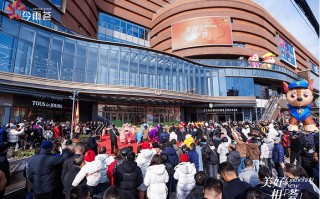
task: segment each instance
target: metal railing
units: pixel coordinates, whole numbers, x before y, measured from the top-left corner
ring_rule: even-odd
[[[192,61],[202,64],[219,67],[238,67],[251,68],[255,68],[271,70],[281,72],[293,77],[298,80],[303,80],[305,79],[301,77],[292,71],[287,69],[283,66],[281,66],[274,64],[270,64],[263,62],[256,62],[244,60],[238,60],[220,59],[192,59]]]
[[[265,109],[262,115],[259,120],[260,121],[270,121],[272,118],[274,114],[278,107],[279,101],[280,100],[279,97],[275,96],[272,96],[268,101],[268,102],[265,107]]]

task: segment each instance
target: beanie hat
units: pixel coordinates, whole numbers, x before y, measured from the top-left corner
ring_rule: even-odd
[[[152,145],[153,148],[159,148],[160,147],[158,143],[157,142],[153,142]]]
[[[150,148],[150,144],[148,142],[144,142],[143,144],[142,142],[142,149],[149,149]]]
[[[50,141],[43,141],[41,144],[41,149],[48,150],[53,148],[53,143]]]
[[[89,150],[85,153],[84,158],[84,159],[86,162],[90,162],[94,161],[95,157],[95,153],[91,150]]]
[[[180,157],[180,162],[189,162],[189,158],[187,154],[182,154]]]

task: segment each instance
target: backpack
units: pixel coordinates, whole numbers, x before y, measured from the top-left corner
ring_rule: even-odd
[[[219,160],[219,157],[216,150],[217,150],[216,147],[213,151],[208,144],[207,144],[202,147],[202,155],[203,161],[208,162],[210,164],[214,164],[212,165],[218,164]]]

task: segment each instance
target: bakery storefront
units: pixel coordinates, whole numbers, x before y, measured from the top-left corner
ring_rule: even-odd
[[[66,121],[71,121],[72,103],[73,101],[59,98],[50,98],[44,97],[40,98],[38,97],[18,95],[14,95],[13,104],[11,108],[10,118],[10,122],[15,122],[32,121],[36,121],[37,117],[42,117],[46,121],[57,121],[61,122]]]

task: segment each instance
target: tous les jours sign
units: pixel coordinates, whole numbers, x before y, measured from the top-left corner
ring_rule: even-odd
[[[35,106],[43,107],[54,108],[62,109],[63,108],[62,104],[52,103],[48,102],[36,101],[32,101],[32,105]]]

